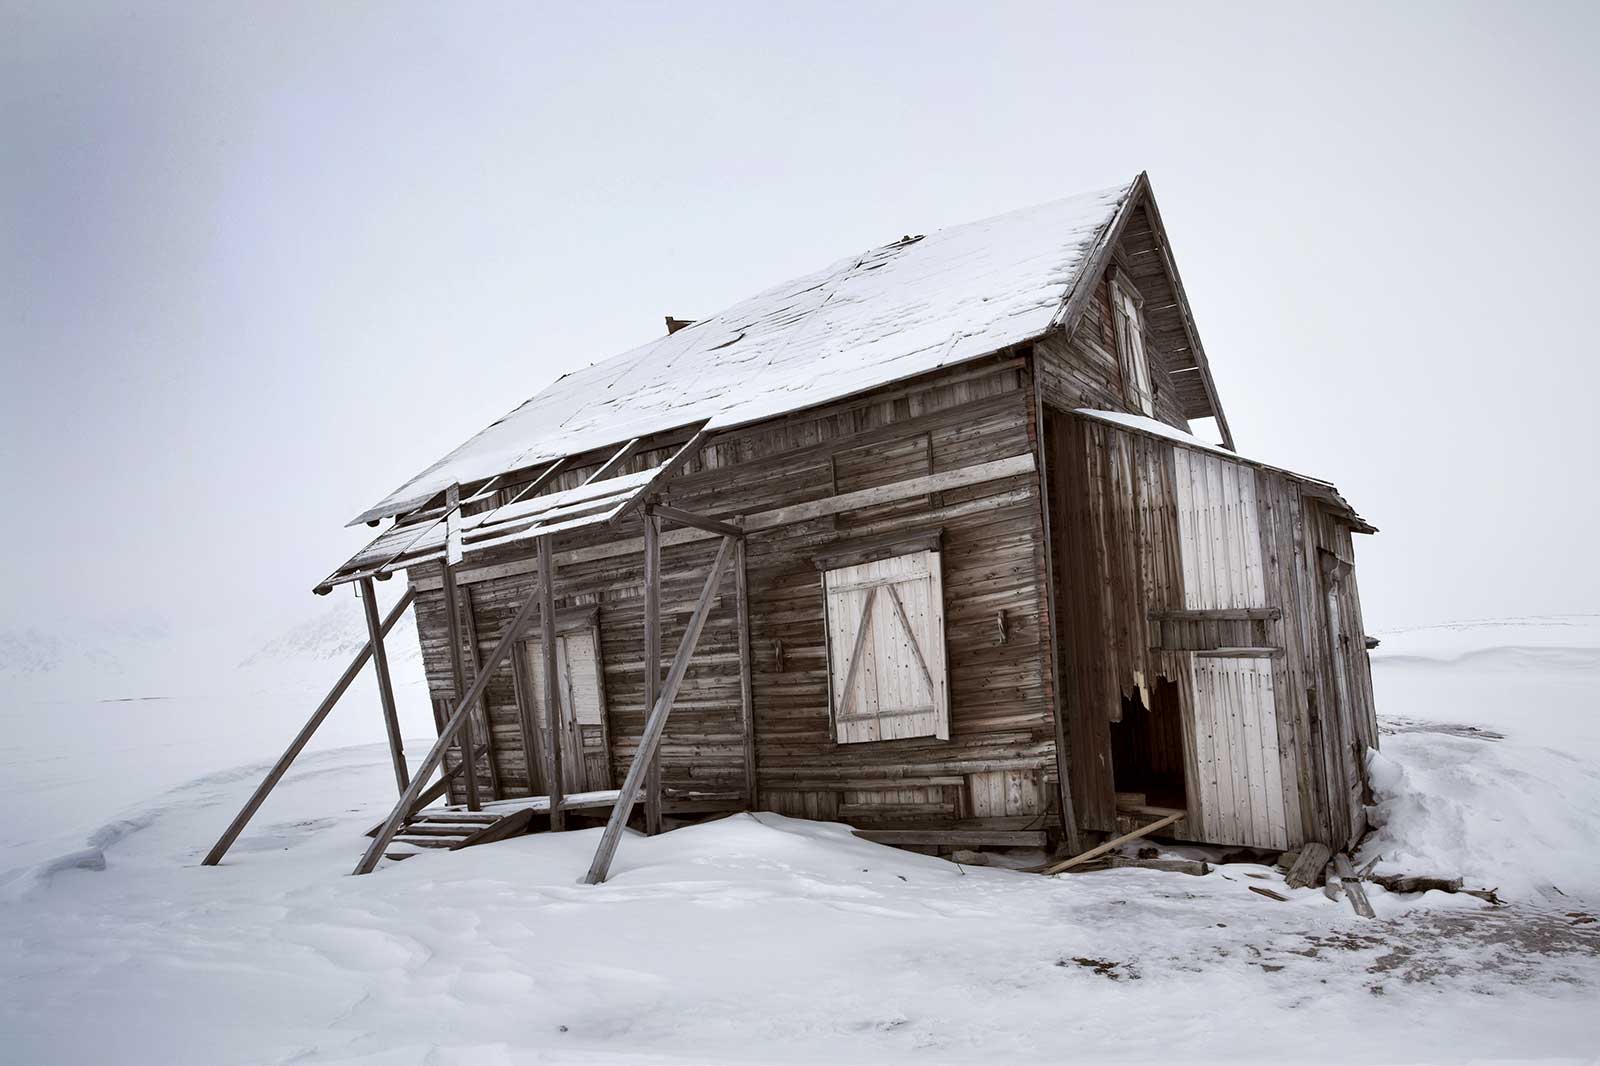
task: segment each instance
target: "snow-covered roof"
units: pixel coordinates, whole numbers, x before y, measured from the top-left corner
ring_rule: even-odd
[[[1037,338],[1058,324],[1074,288],[1135,186],[1136,181],[904,240],[841,260],[824,270],[782,284],[648,344],[563,377],[359,515],[351,524],[405,513],[454,484],[470,484],[509,471],[703,421],[707,430],[728,429],[844,397]]]

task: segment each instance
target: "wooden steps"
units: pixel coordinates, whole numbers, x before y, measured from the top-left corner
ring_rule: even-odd
[[[385,857],[394,860],[402,860],[427,849],[455,850],[505,839],[526,832],[535,813],[529,808],[504,812],[473,812],[470,817],[462,817],[450,810],[423,811],[405,824],[385,851]]]
[[[404,824],[384,852],[384,858],[399,861],[427,850],[456,850],[506,839],[529,831],[536,815],[549,815],[550,802],[549,796],[532,796],[484,803],[479,811],[470,811],[461,806],[422,810]],[[612,808],[620,794],[617,789],[573,794],[562,798],[562,811]],[[366,835],[375,836],[383,826],[372,827]]]

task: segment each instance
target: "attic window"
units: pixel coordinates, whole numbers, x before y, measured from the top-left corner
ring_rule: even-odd
[[[1134,410],[1147,416],[1154,416],[1154,392],[1142,318],[1142,298],[1130,279],[1119,271],[1113,274],[1110,284],[1113,323],[1126,400]]]
[[[949,707],[946,675],[940,552],[925,550],[823,571],[829,675],[830,718],[836,743],[844,744],[931,736],[949,740]]]

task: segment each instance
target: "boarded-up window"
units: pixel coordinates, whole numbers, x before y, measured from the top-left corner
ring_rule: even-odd
[[[946,677],[940,552],[924,551],[824,571],[823,575],[830,679],[830,707],[835,737],[840,744],[930,736],[949,739],[948,687]]]
[[[1148,416],[1154,415],[1154,392],[1148,355],[1142,322],[1139,294],[1131,285],[1119,280],[1111,285],[1113,318],[1126,398],[1137,411]]]

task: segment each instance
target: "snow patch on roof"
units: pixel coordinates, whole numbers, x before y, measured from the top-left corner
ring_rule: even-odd
[[[712,430],[744,425],[865,391],[1036,338],[1049,330],[1095,248],[1134,186],[1132,182],[876,248],[767,290],[707,319],[562,378],[397,489],[351,523],[403,513],[454,484],[478,481],[503,472],[704,420]]]

